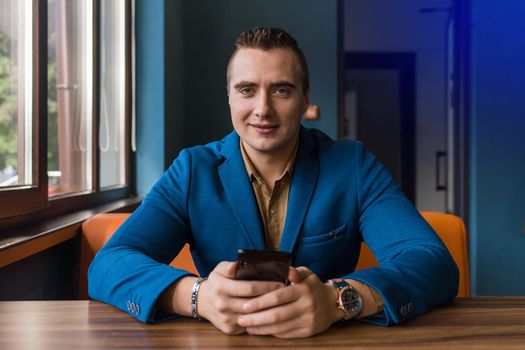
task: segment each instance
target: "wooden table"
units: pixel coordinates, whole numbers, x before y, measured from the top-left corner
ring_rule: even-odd
[[[107,305],[93,301],[34,301],[0,302],[0,349],[66,349],[70,350],[85,349],[219,349],[238,348],[251,349],[335,349],[353,348],[452,349],[525,349],[525,297],[461,298],[427,314],[419,316],[400,325],[387,328],[369,325],[353,321],[336,325],[323,334],[308,339],[282,340],[267,336],[228,336],[215,329],[210,323],[183,319],[152,325],[142,324],[127,314]]]

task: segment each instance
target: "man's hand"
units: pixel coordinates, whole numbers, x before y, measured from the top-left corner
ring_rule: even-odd
[[[208,320],[224,333],[231,334],[240,334],[246,332],[251,334],[272,335],[282,338],[295,338],[311,336],[322,332],[344,316],[336,306],[337,292],[331,285],[323,284],[313,272],[304,267],[290,268],[289,279],[293,284],[285,287],[280,282],[244,281],[234,280],[236,266],[236,262],[221,262],[210,274],[208,279],[201,285],[198,298],[198,311],[200,316]],[[190,299],[192,286],[197,277],[187,276],[178,281],[164,293],[159,304],[164,311],[191,317]],[[353,280],[346,280],[362,295],[364,307],[359,317],[366,317],[379,311],[369,288],[363,283]]]
[[[239,334],[243,333],[247,330],[238,323],[239,316],[244,313],[243,305],[249,300],[261,296],[279,289],[283,289],[284,285],[278,282],[248,281],[242,281],[234,280],[236,266],[236,262],[221,262],[215,268],[201,286],[198,297],[198,311],[200,316],[208,320],[224,333],[231,334]]]
[[[313,272],[304,267],[290,269],[289,279],[293,285],[278,289],[250,300],[244,300],[241,304],[243,315],[238,318],[239,327],[246,328],[247,333],[261,335],[271,335],[281,338],[295,338],[306,337],[321,333],[343,316],[335,305],[337,293],[333,287],[323,283]]]

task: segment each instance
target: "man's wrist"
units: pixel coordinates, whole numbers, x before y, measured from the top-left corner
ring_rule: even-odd
[[[365,302],[359,291],[351,284],[346,280],[339,278],[328,281],[337,292],[337,297],[336,301],[337,307],[341,310],[343,314],[345,319],[347,320],[361,316]]]
[[[176,281],[163,292],[159,298],[158,303],[159,309],[170,314],[176,314],[182,316],[191,316],[191,303],[187,301],[191,300],[191,293],[193,285],[197,278],[196,276],[185,276]]]
[[[199,293],[201,286],[203,283],[208,278],[204,278],[200,277],[194,282],[192,289],[191,296],[191,307],[192,317],[197,320],[202,320],[202,318],[200,314],[199,313],[198,305]]]
[[[376,310],[374,314],[376,314],[382,312],[384,309],[384,302],[381,296],[374,288],[369,285],[367,285],[368,289],[369,290],[374,301],[375,307],[376,305]]]
[[[171,315],[175,313],[173,309],[173,297],[175,290],[175,285],[176,285],[178,281],[176,281],[167,287],[161,294],[158,299],[157,304],[158,308],[163,312]]]
[[[377,296],[372,293],[374,289],[365,283],[350,279],[351,280],[346,280],[352,287],[358,291],[363,298],[364,302],[363,309],[359,317],[361,318],[371,316],[376,314],[380,312],[378,302],[382,302],[381,296],[377,292]]]
[[[355,316],[361,318],[373,315],[383,311],[384,303],[382,299],[380,294],[371,287],[364,283],[355,280],[349,279],[343,280],[348,283],[362,298],[362,309],[359,314]],[[332,285],[332,281],[326,282],[332,289],[336,295],[334,301],[334,307],[337,311],[336,315],[338,320],[344,317],[344,312],[340,309],[337,301],[339,296],[337,290]]]
[[[338,307],[337,299],[338,301],[338,291],[333,286],[330,281],[329,282],[325,283],[326,288],[327,286],[329,298],[331,305],[330,309],[329,310],[331,314],[330,319],[332,320],[332,324],[342,319],[344,319],[344,315],[343,311]]]

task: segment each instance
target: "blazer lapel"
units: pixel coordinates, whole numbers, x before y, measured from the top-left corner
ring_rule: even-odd
[[[228,159],[218,168],[220,178],[227,198],[233,210],[252,249],[265,249],[265,241],[260,216],[252,186],[249,180],[239,147],[239,136],[233,131],[224,141],[223,155]]]
[[[312,137],[305,128],[301,127],[300,143],[294,168],[288,203],[285,226],[280,245],[280,250],[285,251],[292,252],[301,229],[315,186],[317,179],[319,167],[318,160],[311,155],[314,147]]]

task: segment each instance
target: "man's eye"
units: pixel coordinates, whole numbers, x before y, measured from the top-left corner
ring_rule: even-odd
[[[254,91],[253,92],[253,88],[249,87],[244,87],[239,90],[240,94],[247,96],[252,95]]]
[[[278,88],[275,90],[275,94],[279,96],[288,96],[290,94],[290,90],[285,88]]]

